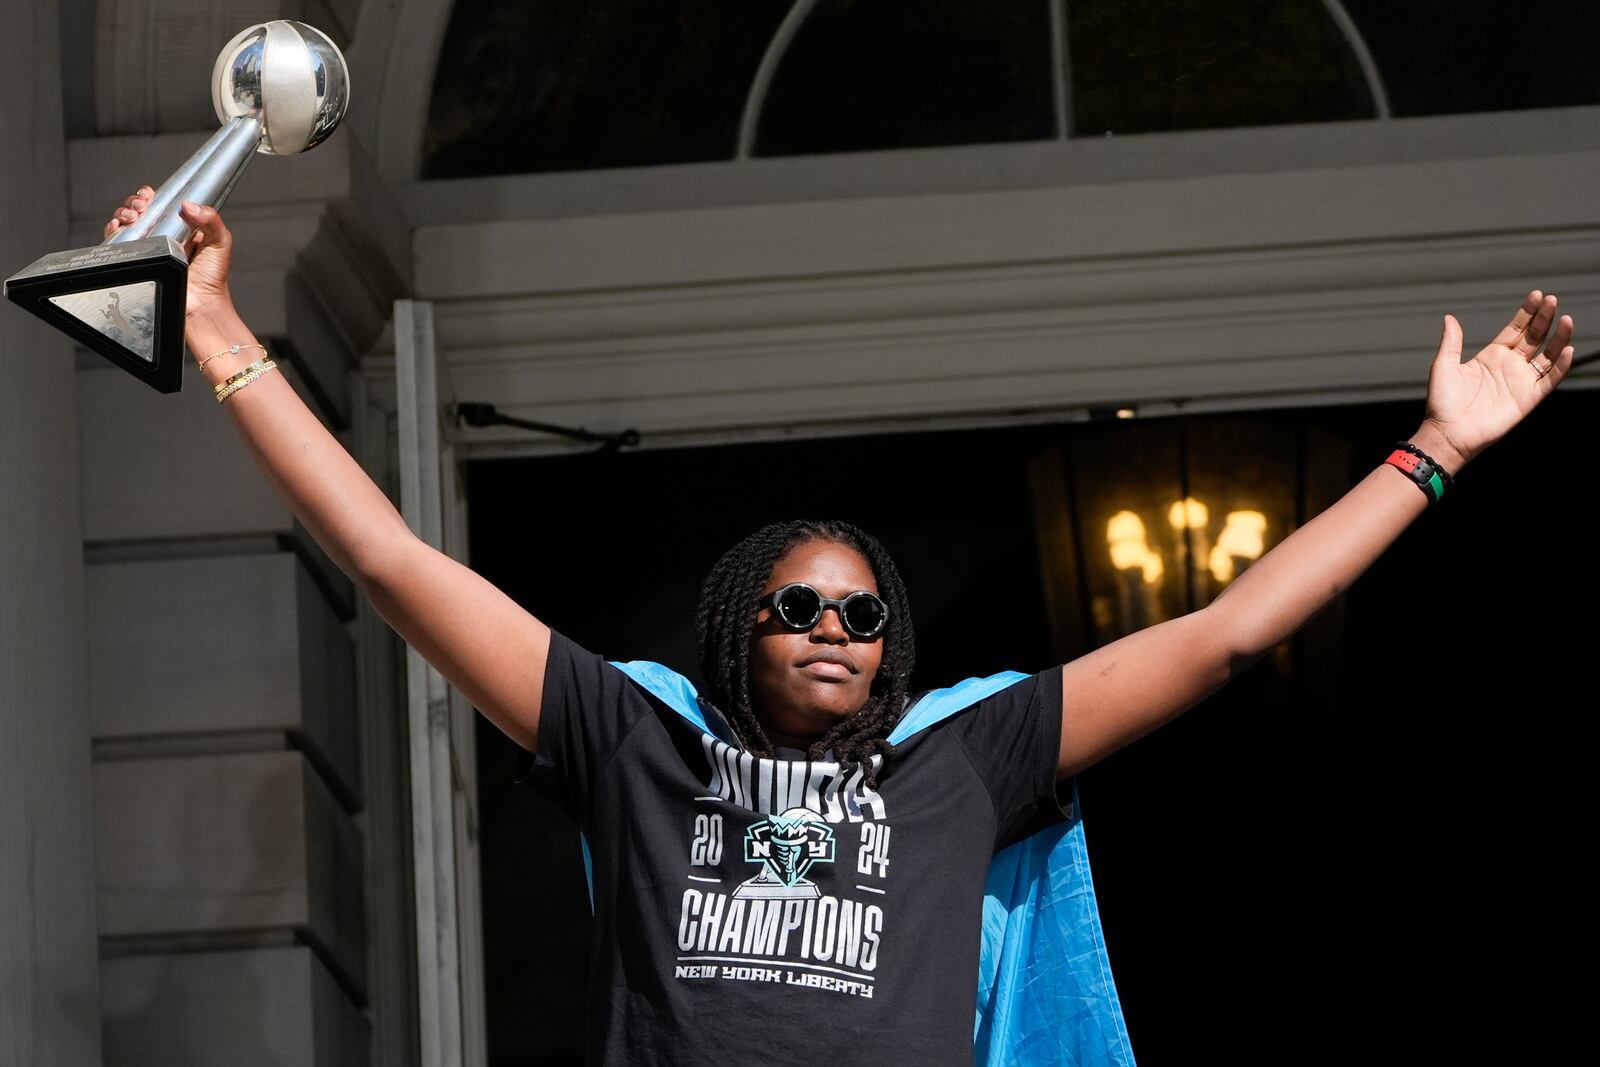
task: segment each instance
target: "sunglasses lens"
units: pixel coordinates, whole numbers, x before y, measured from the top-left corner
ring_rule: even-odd
[[[883,626],[886,618],[886,606],[880,598],[869,593],[853,595],[846,600],[843,609],[843,620],[847,629],[856,636],[869,637],[879,632]]]
[[[868,592],[853,593],[842,602],[823,599],[817,591],[804,584],[797,583],[783,588],[773,595],[771,601],[776,615],[783,624],[793,629],[804,630],[812,628],[821,620],[825,605],[838,608],[843,626],[852,635],[859,638],[868,638],[877,635],[885,625],[888,609],[880,597]]]
[[[798,629],[808,629],[816,623],[821,613],[820,595],[814,590],[804,585],[792,585],[783,590],[773,603],[777,613],[785,625]]]

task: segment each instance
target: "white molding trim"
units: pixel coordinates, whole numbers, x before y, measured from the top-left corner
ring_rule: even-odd
[[[481,899],[478,876],[474,711],[415,648],[406,647],[418,962],[422,1067],[483,1064],[487,1056],[483,1001]],[[436,360],[432,308],[427,302],[404,300],[395,303],[395,325],[400,343],[395,362],[398,410],[402,513],[419,539],[460,561],[466,560],[466,519],[451,435],[441,423],[443,410],[454,402],[447,373]]]
[[[1358,168],[1431,161],[1487,159],[1600,150],[1600,106],[1522,111],[1017,142],[935,148],[745,159],[702,163],[427,181],[415,181],[416,171],[390,175],[418,226],[519,218],[547,218],[807,201],[954,194],[1304,170]]]
[[[1528,288],[1554,290],[1580,322],[1599,322],[1600,147],[1582,150],[934,195],[843,199],[422,225],[415,238],[418,290],[435,303],[440,351],[458,395],[526,418],[609,431],[637,427],[648,446],[1078,417],[1089,407],[1135,405],[1145,412],[1234,409],[1421,395],[1443,312],[1456,313],[1473,339],[1489,337]],[[566,450],[534,434],[491,428],[461,431],[465,455]],[[1568,386],[1600,383],[1586,368]]]
[[[445,681],[414,647],[406,646],[406,664],[412,824],[417,933],[419,1011],[422,1067],[458,1067],[462,1063],[460,983],[457,909],[459,893],[456,872],[448,702]],[[395,304],[397,390],[400,402],[399,433],[402,511],[413,533],[433,547],[443,549],[433,322],[428,304],[405,300]]]
[[[414,878],[409,852],[411,832],[408,731],[400,728],[409,713],[401,681],[404,644],[376,612],[367,596],[358,596],[353,630],[356,641],[365,809],[363,821],[365,852],[369,1006],[373,1027],[371,1064],[416,1067],[420,1062],[420,1037]],[[363,374],[352,369],[349,390],[353,412],[351,436],[353,452],[374,482],[391,497],[397,494],[398,443],[391,410],[380,409]]]

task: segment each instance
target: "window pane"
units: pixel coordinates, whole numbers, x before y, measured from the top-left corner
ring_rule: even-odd
[[[1049,14],[1045,0],[997,5],[945,0],[824,0],[810,15],[779,68],[763,110],[756,150],[758,155],[783,155],[1042,139],[1054,136]]]
[[[443,47],[424,141],[424,179],[728,160],[735,154],[743,108],[761,58],[796,1],[632,0],[457,0]],[[819,0],[782,58],[763,105],[755,152],[767,156],[1051,139],[1056,133],[1049,0],[1024,0],[998,5],[942,0]],[[1059,0],[1065,10],[1072,132],[1081,136],[1368,119],[1378,112],[1356,52],[1321,0],[1239,0],[1222,6],[1170,0]],[[1450,0],[1342,0],[1378,69],[1395,117],[1600,104],[1600,69],[1560,50],[1600,36],[1600,7],[1571,0],[1539,6],[1535,17],[1505,0],[1466,5]]]
[[[741,109],[762,53],[789,6],[789,0],[742,0],[734,5],[707,0],[596,0],[583,4],[546,0],[458,0],[442,49],[425,136],[423,177],[430,178],[676,163],[732,158]]]
[[[1395,117],[1600,104],[1600,69],[1593,61],[1593,43],[1600,34],[1600,7],[1590,3],[1462,3],[1457,0],[1344,0],[1344,6],[1361,32],[1380,71]]]
[[[1082,136],[1349,120],[1375,117],[1376,110],[1354,52],[1320,0],[1241,0],[1215,5],[1163,0],[1069,0],[1067,21],[1075,136]]]

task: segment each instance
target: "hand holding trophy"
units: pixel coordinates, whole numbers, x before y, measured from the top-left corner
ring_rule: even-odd
[[[219,208],[255,153],[289,155],[309,150],[327,138],[343,117],[348,103],[349,72],[338,48],[322,32],[301,23],[278,20],[251,26],[234,37],[219,54],[212,76],[213,105],[223,126],[153,194],[138,220],[111,233],[100,246],[50,253],[4,282],[5,296],[165,394],[181,390],[188,242],[193,229],[179,211],[185,201]]]

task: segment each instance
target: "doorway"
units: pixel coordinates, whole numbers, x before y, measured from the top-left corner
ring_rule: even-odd
[[[1531,707],[1527,669],[1537,662],[1546,692],[1580,683],[1579,666],[1546,643],[1572,639],[1600,585],[1563,545],[1597,503],[1594,484],[1576,484],[1552,457],[1592,454],[1596,393],[1558,394],[1525,426],[1477,461],[1453,497],[1412,526],[1359,584],[1290,641],[1180,720],[1085,772],[1078,782],[1107,942],[1135,1051],[1144,1067],[1222,1056],[1231,1063],[1348,1061],[1367,1041],[1351,1013],[1458,1019],[1461,1030],[1430,1026],[1417,1051],[1464,1047],[1485,971],[1515,966],[1518,950],[1503,938],[1475,941],[1485,847],[1512,848],[1526,877],[1523,891],[1497,886],[1494,906],[1536,939],[1561,939],[1570,914],[1551,893],[1576,816],[1576,755],[1546,750],[1551,712]],[[1366,475],[1419,420],[1416,402],[1221,416],[891,435],[470,464],[473,567],[574,640],[613,659],[654,659],[694,677],[693,612],[699,581],[719,553],[765,522],[797,517],[843,517],[880,537],[906,577],[917,627],[916,690],[1008,669],[1034,671],[1171,614],[1200,607],[1255,556],[1216,551],[1231,516],[1259,511],[1266,549]],[[530,790],[513,786],[516,747],[478,720],[489,1062],[501,1066],[581,1063],[588,912],[575,826]],[[1146,569],[1112,559],[1110,515],[1139,516],[1145,548],[1168,582],[1150,591]],[[1560,993],[1553,980],[1524,987],[1528,1011]],[[1534,560],[1559,561],[1559,577],[1528,572]],[[1538,635],[1531,649],[1508,632],[1524,625]]]

